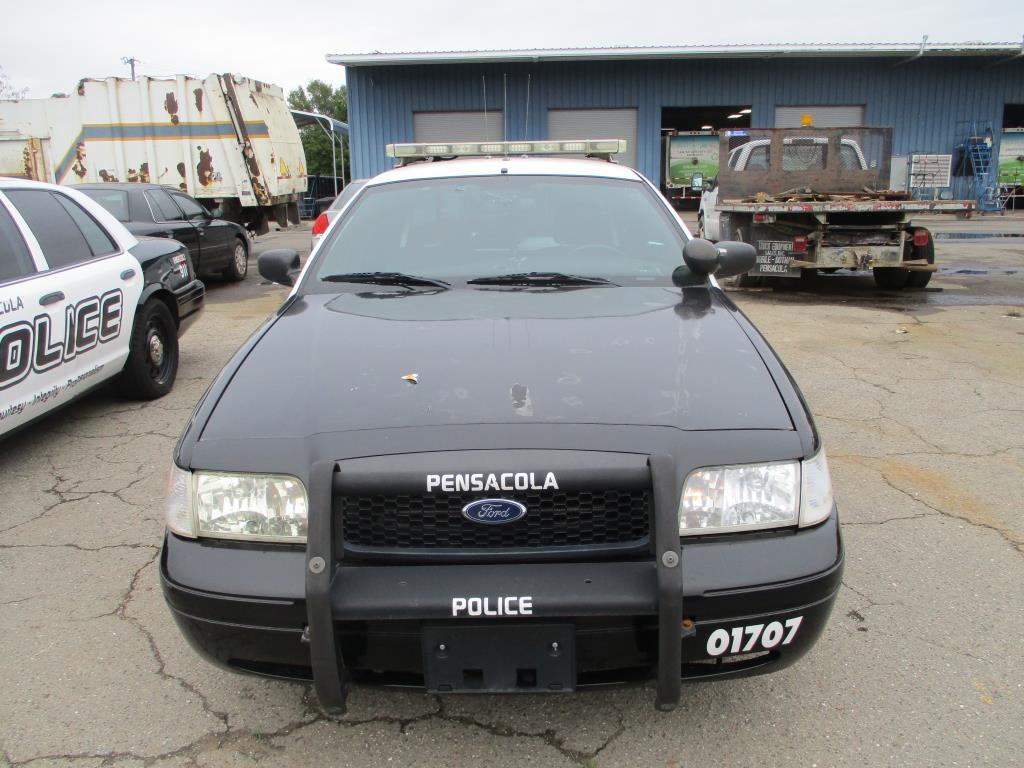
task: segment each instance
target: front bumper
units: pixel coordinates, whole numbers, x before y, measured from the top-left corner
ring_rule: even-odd
[[[658,679],[658,705],[670,709],[679,698],[679,681],[764,673],[790,665],[811,648],[825,626],[840,583],[844,556],[836,511],[827,521],[811,529],[688,539],[679,547],[680,567],[668,568],[652,560],[547,563],[348,566],[339,563],[315,575],[306,565],[316,552],[183,539],[168,534],[160,561],[163,592],[179,626],[196,650],[214,663],[235,670],[278,677],[315,680],[322,704],[329,709],[344,709],[345,681],[420,687],[424,685],[423,633],[428,627],[570,624],[575,635],[575,688]],[[481,596],[530,595],[533,616],[452,618],[452,597],[468,593]],[[323,574],[324,588],[308,581]]]

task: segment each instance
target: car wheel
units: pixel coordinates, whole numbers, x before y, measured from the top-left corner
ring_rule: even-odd
[[[910,272],[909,270],[896,268],[873,268],[873,274],[876,287],[885,290],[900,290],[906,286]]]
[[[911,259],[925,259],[929,265],[934,265],[935,255],[934,242],[929,232],[928,244],[923,246],[912,246],[913,250]],[[923,288],[928,285],[934,272],[926,271],[915,271],[913,270],[909,272],[906,284],[907,287],[918,288]]]
[[[248,246],[238,237],[234,243],[231,260],[229,265],[223,274],[226,279],[236,282],[243,280],[246,276],[248,268]]]
[[[164,396],[172,389],[176,376],[178,364],[178,350],[177,327],[171,312],[160,299],[150,299],[138,312],[132,332],[128,359],[119,381],[121,391],[125,396],[133,399],[150,400]]]

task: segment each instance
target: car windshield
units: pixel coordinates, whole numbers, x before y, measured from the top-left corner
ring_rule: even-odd
[[[682,264],[683,233],[651,190],[640,181],[562,176],[493,176],[411,180],[366,188],[322,248],[312,269],[323,290],[325,283],[338,290],[340,276],[356,273],[395,273],[464,283],[469,280],[492,286],[530,286],[551,282],[572,284],[669,284],[672,271]],[[529,276],[525,279],[502,280],[508,275]],[[579,278],[599,278],[588,283]]]
[[[129,222],[128,197],[127,192],[121,190],[107,189],[81,189],[82,192],[99,204],[115,217],[118,221],[125,222]]]

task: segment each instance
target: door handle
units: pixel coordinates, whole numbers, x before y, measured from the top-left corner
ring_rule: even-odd
[[[131,279],[135,274],[135,270],[130,268],[125,270],[120,273],[120,278],[126,281]]]
[[[40,305],[45,306],[58,302],[65,299],[65,294],[61,291],[55,291],[41,297],[39,301]]]

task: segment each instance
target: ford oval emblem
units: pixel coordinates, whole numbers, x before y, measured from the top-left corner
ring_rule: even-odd
[[[517,521],[526,515],[527,509],[524,505],[518,502],[506,499],[484,499],[472,502],[466,505],[462,511],[463,516],[472,522],[484,524],[503,524]]]

